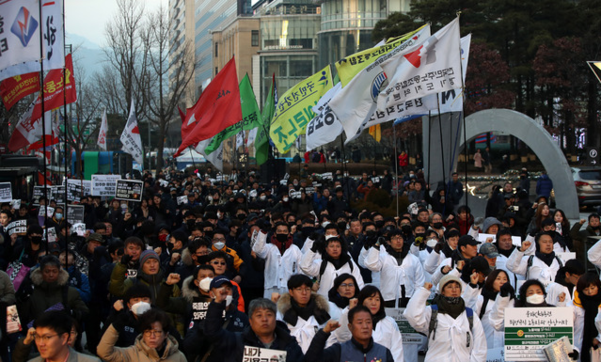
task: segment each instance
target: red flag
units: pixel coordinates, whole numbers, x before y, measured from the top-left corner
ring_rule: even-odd
[[[74,103],[77,99],[73,71],[72,55],[68,54],[65,58],[65,62],[66,82],[63,83],[63,69],[54,69],[49,72],[44,79],[44,105],[45,111],[51,110],[63,106],[64,102],[63,91],[66,87],[66,104]],[[38,96],[32,116],[34,120],[41,118],[41,98]]]
[[[39,72],[25,74],[19,75],[6,79],[0,83],[0,96],[4,103],[6,109],[8,110],[21,99],[40,90]]]
[[[192,129],[187,133],[174,157],[177,157],[182,151],[191,146],[194,146],[201,141],[211,138],[226,128],[242,120],[239,88],[234,58],[232,58],[216,76],[204,91],[196,105],[186,115],[186,119],[182,128],[187,127]]]
[[[179,106],[178,105],[178,109],[180,117],[182,121],[182,125],[185,121],[185,115]]]

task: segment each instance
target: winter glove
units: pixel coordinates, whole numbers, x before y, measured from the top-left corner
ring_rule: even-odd
[[[325,246],[325,239],[323,235],[319,235],[314,240],[313,244],[311,248],[311,251],[315,253],[320,252],[320,253],[324,250]]]
[[[505,283],[500,289],[500,293],[501,297],[506,297],[510,296],[513,298],[515,294],[515,290],[514,289],[511,285],[510,283]]]
[[[132,256],[127,254],[124,254],[121,259],[121,264],[125,265],[129,265],[129,264],[132,260]]]
[[[574,351],[568,354],[568,355],[572,360],[577,361],[578,361],[579,357],[579,352],[576,350],[572,350]]]

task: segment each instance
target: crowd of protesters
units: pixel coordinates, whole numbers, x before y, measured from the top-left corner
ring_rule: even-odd
[[[550,208],[549,187],[541,186],[542,194],[533,201],[529,190],[511,182],[493,187],[484,214],[474,216],[464,202],[464,186],[455,172],[447,184],[431,188],[424,180],[423,171],[408,169],[396,179],[389,172],[353,177],[338,170],[330,179],[313,180],[305,167],[300,177],[261,183],[259,174],[242,175],[235,170],[225,178],[208,168],[201,173],[169,171],[143,175],[144,193],[141,203],[82,196],[79,203],[84,206],[85,233],[74,232],[59,203],[41,197],[38,205],[55,207],[54,217],[40,223],[37,207],[23,200],[17,211],[2,203],[0,214],[0,266],[1,312],[16,304],[21,332],[1,327],[2,360],[91,361],[264,361],[248,357],[254,348],[283,352],[279,361],[416,361],[421,353],[427,361],[486,361],[487,350],[504,346],[503,317],[506,308],[568,306],[574,309],[574,360],[589,361],[598,358],[601,294],[599,276],[585,271],[584,260],[601,267],[601,244],[586,244],[589,236],[601,235],[600,217],[596,212],[572,226],[562,210]],[[351,207],[378,189],[407,197],[412,206],[396,217]],[[404,308],[404,316],[422,339],[417,343],[404,340],[396,320],[386,314],[386,308]],[[7,227],[16,220],[27,220],[27,231],[11,234]],[[46,242],[45,229],[56,228],[58,241]],[[563,262],[555,253],[576,251],[576,258]],[[479,235],[491,235],[484,242]]]

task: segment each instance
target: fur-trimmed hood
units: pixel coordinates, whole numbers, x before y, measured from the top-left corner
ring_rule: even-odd
[[[194,261],[190,252],[188,248],[184,248],[182,252],[181,257],[182,264],[187,265],[185,266],[190,266],[194,265]]]
[[[199,291],[197,286],[194,283],[194,275],[192,275],[184,279],[184,280],[182,284],[182,297],[184,297],[189,303],[193,303],[194,298],[198,298],[202,296]]]
[[[320,325],[321,324],[325,323],[330,319],[329,310],[329,305],[327,299],[321,295],[316,293],[312,293],[311,300],[308,305],[309,308],[312,304],[314,308],[312,314]],[[292,306],[292,298],[289,293],[285,293],[278,301],[277,306],[278,310],[283,317],[284,321],[295,326],[299,316]]]
[[[30,274],[30,278],[33,284],[37,287],[43,286],[41,285],[43,284],[48,284],[43,281],[42,270],[38,267],[33,270]],[[66,271],[61,268],[59,272],[59,275],[57,281],[58,286],[62,286],[67,285],[69,279],[69,275],[67,271]]]

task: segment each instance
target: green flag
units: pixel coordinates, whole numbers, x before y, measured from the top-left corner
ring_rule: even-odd
[[[262,112],[262,116],[263,124],[258,128],[257,135],[255,142],[256,157],[257,165],[261,165],[268,160],[269,152],[269,142],[268,131],[266,127],[270,124],[275,112],[275,73],[272,78],[272,84]]]
[[[237,134],[241,131],[256,128],[262,124],[260,110],[257,104],[256,99],[247,73],[239,85],[240,93],[241,107],[243,119],[239,122],[225,129],[214,137],[205,150],[205,154],[209,154],[218,149],[222,142],[228,138]]]

